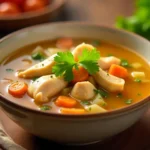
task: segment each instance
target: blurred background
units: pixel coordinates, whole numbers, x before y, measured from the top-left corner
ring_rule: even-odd
[[[34,25],[48,22],[69,21],[79,21],[105,25],[112,26],[125,29],[136,33],[150,40],[150,22],[149,18],[150,12],[150,0],[91,0],[34,0],[0,0],[0,35],[3,36],[9,33],[20,29],[26,27]]]
[[[79,21],[100,24],[122,28],[135,32],[137,32],[140,34],[144,34],[143,31],[146,31],[149,29],[150,23],[146,24],[143,30],[143,24],[150,13],[150,0],[91,0],[36,0],[0,0],[0,29],[1,37],[9,33],[25,27],[26,27],[47,22],[70,21]],[[140,22],[141,18],[144,19],[142,23]]]

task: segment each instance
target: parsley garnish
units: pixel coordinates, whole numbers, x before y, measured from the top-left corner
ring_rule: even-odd
[[[40,110],[44,111],[52,109],[51,108],[51,106],[45,105],[44,105],[40,107]]]
[[[14,70],[10,68],[6,69],[7,72],[13,72]]]
[[[121,98],[123,97],[122,93],[118,93],[116,97]]]
[[[91,104],[88,100],[84,100],[80,102],[82,103],[80,104],[86,105],[90,105]]]
[[[131,99],[127,99],[129,100],[125,100],[126,105],[127,104],[131,104],[133,100]]]
[[[136,81],[134,82],[141,83],[141,79],[138,79],[138,78],[133,81]]]
[[[40,60],[41,61],[45,59],[45,56],[42,54],[38,52],[34,53],[33,53],[31,57],[32,57],[32,59],[36,60]]]
[[[109,57],[113,56],[113,54],[108,54],[107,57]]]
[[[33,81],[36,81],[39,77],[35,77],[31,80]]]
[[[107,98],[108,97],[108,93],[105,91],[98,89],[99,90],[95,89],[94,88],[94,92],[97,94],[100,94],[103,98]]]
[[[127,60],[123,59],[121,61],[121,66],[126,67],[131,67]]]
[[[95,46],[99,46],[101,44],[100,41],[96,40],[94,40],[93,42],[92,40],[92,45]]]
[[[72,70],[73,68],[78,69],[78,66],[81,66],[87,70],[91,75],[99,71],[99,67],[97,62],[100,57],[100,53],[95,49],[89,51],[86,49],[84,49],[82,54],[79,58],[78,62],[75,61],[72,53],[70,52],[59,52],[58,51],[57,56],[54,57],[54,61],[57,63],[53,66],[52,71],[56,76],[64,76],[64,79],[69,82],[74,78]]]
[[[136,95],[140,96],[143,94],[139,93]]]

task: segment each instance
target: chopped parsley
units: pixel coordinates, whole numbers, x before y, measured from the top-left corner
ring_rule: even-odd
[[[40,107],[40,110],[45,111],[52,109],[51,108],[51,106],[45,105],[44,105]]]
[[[136,78],[134,81],[138,83],[141,83],[141,79]]]
[[[131,104],[133,100],[132,99],[128,99],[126,100],[125,101],[126,104]]]
[[[90,101],[86,100],[81,101],[81,104],[86,105],[90,105],[91,104]]]
[[[126,67],[131,67],[128,61],[124,59],[122,59],[121,62],[121,66]]]
[[[108,54],[107,57],[109,57],[113,56],[113,54]]]
[[[122,93],[118,93],[116,97],[118,98],[122,98],[123,97]]]
[[[101,41],[95,40],[93,42],[92,40],[92,45],[95,46],[100,46],[101,43],[99,42]]]
[[[106,91],[99,89],[94,89],[94,91],[96,94],[100,94],[103,98],[107,98],[109,95]]]
[[[136,95],[140,96],[143,94],[139,93]]]
[[[78,62],[75,61],[72,53],[70,52],[59,52],[58,51],[57,56],[54,57],[54,61],[57,63],[53,66],[52,71],[56,76],[64,76],[64,79],[69,82],[73,80],[74,77],[73,74],[72,70],[73,68],[78,69],[78,66],[81,66],[87,70],[90,75],[94,74],[99,71],[99,67],[97,61],[98,61],[100,57],[100,53],[95,49],[94,49],[90,51],[88,49],[84,49],[81,56],[79,58]]]
[[[31,80],[33,81],[36,81],[39,77],[35,77]]]
[[[7,68],[6,71],[9,72],[13,72],[14,70],[10,68]]]
[[[31,55],[32,59],[36,60],[40,60],[41,61],[45,59],[45,56],[42,54],[38,52],[37,52],[35,53],[34,53]]]

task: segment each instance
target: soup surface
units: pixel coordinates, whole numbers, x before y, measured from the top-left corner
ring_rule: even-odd
[[[0,69],[0,93],[10,100],[21,105],[41,111],[46,111],[55,113],[70,114],[97,113],[109,111],[127,106],[137,102],[143,99],[149,95],[150,87],[150,69],[149,65],[142,57],[135,53],[133,51],[123,47],[114,45],[97,40],[88,39],[81,39],[61,38],[51,41],[47,41],[41,42],[24,47],[18,50],[1,62]]]

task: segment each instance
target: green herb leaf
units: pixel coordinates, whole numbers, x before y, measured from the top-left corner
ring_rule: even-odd
[[[7,72],[13,72],[14,70],[10,68],[6,69]]]
[[[141,79],[136,78],[134,81],[138,83],[141,83]]]
[[[136,95],[140,96],[143,94],[139,93]]]
[[[131,99],[127,99],[129,100],[125,100],[126,105],[127,104],[131,104],[133,100]]]
[[[44,105],[40,107],[40,110],[45,111],[52,109],[51,108],[51,106],[45,105]]]
[[[113,56],[113,54],[108,54],[107,57],[109,57]]]
[[[35,53],[34,53],[31,55],[32,59],[36,60],[40,60],[40,61],[45,59],[45,56],[42,54],[38,52],[37,52]]]
[[[36,81],[39,77],[35,77],[31,80],[33,81]]]
[[[130,67],[130,66],[127,60],[123,59],[121,61],[121,66],[126,67]]]
[[[109,95],[107,92],[99,89],[94,89],[94,91],[96,94],[100,94],[103,98],[107,98]]]
[[[90,101],[86,100],[82,100],[81,103],[81,104],[86,105],[90,105],[91,104]]]
[[[95,41],[92,41],[92,45],[95,46],[100,46],[101,42],[97,40],[93,40]]]
[[[95,49],[94,49],[90,51],[89,51],[86,49],[84,49],[82,54],[79,58],[79,64],[85,68],[89,73],[90,74],[92,75],[93,74],[99,71],[99,67],[97,61],[98,61],[100,57],[100,53]]]
[[[89,51],[86,49],[85,49],[80,57],[78,62],[75,62],[73,55],[71,52],[59,52],[58,51],[57,56],[54,57],[54,61],[57,63],[53,66],[52,71],[56,76],[64,76],[64,79],[69,82],[72,80],[73,80],[73,74],[72,70],[73,68],[78,69],[79,64],[80,65],[84,67],[89,73],[89,74],[93,74],[96,73],[99,69],[99,65],[98,67],[97,61],[100,57],[100,56],[99,52],[94,49],[90,51]]]
[[[121,98],[123,97],[122,93],[118,93],[116,97]]]

